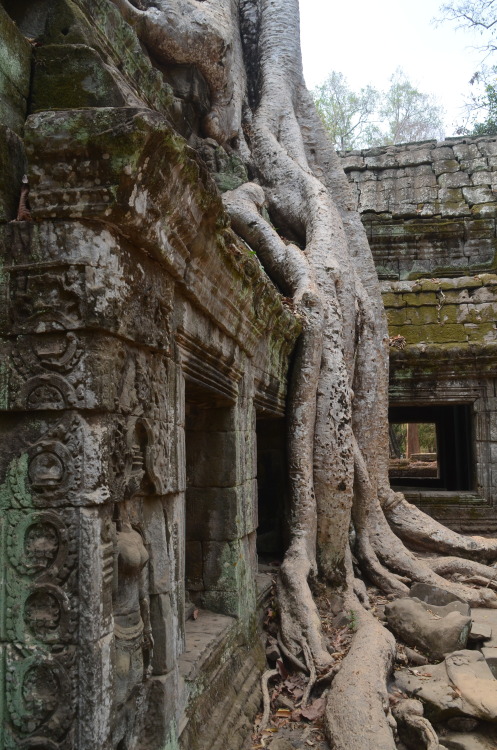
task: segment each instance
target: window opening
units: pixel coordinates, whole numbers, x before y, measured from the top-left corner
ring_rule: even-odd
[[[286,548],[285,509],[288,497],[286,475],[286,442],[285,419],[258,418],[256,424],[257,452],[257,494],[258,510],[257,551],[260,562],[267,563],[281,560]]]
[[[420,487],[454,491],[471,491],[474,485],[472,409],[468,404],[444,405],[392,406],[389,411],[390,434],[390,478],[392,486],[407,487]]]
[[[225,572],[221,560],[228,559],[229,541],[236,537],[237,502],[236,449],[236,432],[233,428],[233,408],[231,403],[208,390],[187,382],[185,392],[185,442],[186,464],[185,537],[185,621],[191,616],[195,608],[199,607],[230,615],[229,606],[230,593],[223,578]]]
[[[431,478],[438,479],[440,475],[439,468],[437,445],[437,432],[435,423],[425,423],[410,422],[406,423],[390,423],[390,478]]]

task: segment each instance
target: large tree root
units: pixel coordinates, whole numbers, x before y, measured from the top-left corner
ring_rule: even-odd
[[[481,586],[488,586],[496,590],[497,588],[497,568],[487,566],[477,562],[456,557],[450,556],[451,557],[431,558],[424,558],[424,562],[436,573],[444,577],[460,580],[464,577],[466,583],[477,583]]]
[[[423,705],[420,701],[411,699],[401,700],[393,709],[392,712],[397,722],[401,736],[407,735],[408,746],[417,750],[439,750],[440,747],[437,734],[428,720],[423,715]]]
[[[387,678],[392,669],[395,655],[395,638],[370,613],[365,611],[358,600],[353,596],[347,596],[346,605],[353,613],[357,628],[350,650],[332,684],[326,706],[326,724],[328,737],[331,747],[335,750],[396,750],[392,730],[395,724],[390,713],[388,693],[386,687]]]
[[[392,493],[396,499],[389,505],[384,506],[385,515],[393,531],[403,540],[421,549],[432,550],[442,554],[450,554],[484,562],[488,561],[497,560],[497,539],[489,539],[462,535],[447,528],[405,500],[402,495]]]

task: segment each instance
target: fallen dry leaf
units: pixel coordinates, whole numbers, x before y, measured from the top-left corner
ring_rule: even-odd
[[[326,702],[324,698],[318,698],[306,707],[301,710],[301,715],[305,718],[310,721],[314,721],[317,719],[321,718],[324,713],[325,707]]]

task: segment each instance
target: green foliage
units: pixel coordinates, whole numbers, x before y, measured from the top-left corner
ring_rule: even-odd
[[[378,105],[379,92],[369,85],[356,93],[351,90],[344,75],[333,70],[323,84],[315,89],[313,95],[318,112],[332,141],[337,149],[345,150],[366,145],[378,134],[377,128],[372,121]]]
[[[416,141],[440,137],[443,129],[441,108],[434,102],[430,96],[419,91],[408,79],[400,68],[391,76],[389,88],[383,92],[368,86],[357,92],[351,90],[343,74],[335,71],[331,73],[323,84],[315,89],[313,94],[318,112],[328,133],[336,148],[342,150]]]
[[[357,629],[358,625],[358,621],[356,612],[352,609],[350,609],[348,615],[348,626],[351,630],[355,632]]]
[[[484,115],[484,119],[480,122],[474,123],[469,134],[473,136],[491,136],[497,134],[497,68],[493,67],[487,75],[484,85],[483,92],[472,97],[473,107],[473,116]],[[481,73],[474,76],[474,82],[476,82],[484,75]]]
[[[419,443],[419,452],[424,453],[437,453],[436,427],[435,423],[417,423]],[[395,457],[399,458],[407,455],[407,423],[390,423],[391,443]]]
[[[418,429],[420,448],[420,453],[437,453],[436,430],[436,425],[433,423],[418,423]]]
[[[383,129],[380,137],[371,145],[379,145],[419,141],[432,138],[439,138],[443,132],[442,108],[436,104],[432,97],[419,91],[408,79],[399,67],[390,78],[390,87],[383,95],[379,112],[382,120],[387,125]]]

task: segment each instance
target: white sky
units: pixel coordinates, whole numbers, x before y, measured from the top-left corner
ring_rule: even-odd
[[[391,74],[399,65],[405,72],[410,81],[423,92],[433,94],[445,110],[446,136],[453,135],[454,124],[461,124],[463,118],[460,108],[469,89],[469,79],[478,67],[484,54],[475,49],[481,42],[481,36],[468,30],[456,29],[454,24],[448,22],[435,26],[431,19],[440,15],[438,0],[306,0],[300,0],[301,38],[304,72],[309,89],[321,83],[333,69],[345,75],[352,89],[356,90],[369,83],[378,88],[386,88]]]

